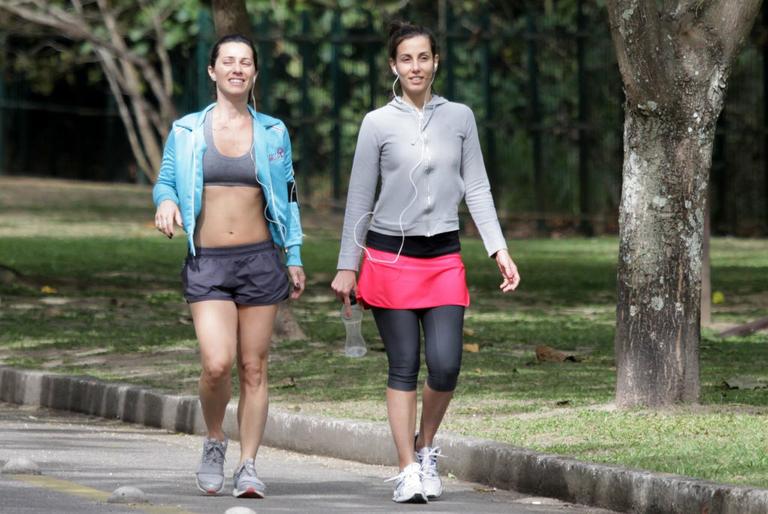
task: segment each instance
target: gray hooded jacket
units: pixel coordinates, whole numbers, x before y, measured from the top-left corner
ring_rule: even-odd
[[[421,112],[398,98],[366,115],[360,128],[349,185],[341,245],[337,269],[357,270],[362,249],[355,242],[364,245],[366,229],[393,236],[430,236],[459,229],[458,205],[464,198],[489,256],[507,247],[498,221],[483,160],[474,116],[470,108],[434,95]],[[369,225],[368,221],[380,177],[381,185]]]

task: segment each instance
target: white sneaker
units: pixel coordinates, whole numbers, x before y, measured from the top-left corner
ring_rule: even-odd
[[[421,466],[417,463],[412,463],[407,466],[396,476],[385,481],[395,481],[395,486],[392,501],[400,503],[427,503],[427,497],[422,487]]]
[[[428,499],[434,499],[440,497],[443,491],[442,481],[438,473],[437,462],[437,457],[443,457],[439,447],[424,447],[416,453],[417,460],[420,465],[420,470],[422,477],[422,484],[423,490]]]

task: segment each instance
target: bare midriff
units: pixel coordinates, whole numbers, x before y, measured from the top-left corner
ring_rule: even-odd
[[[203,190],[203,198],[201,212],[197,222],[194,237],[194,244],[199,247],[222,247],[249,244],[265,241],[271,238],[264,214],[264,197],[261,187],[206,185]]]

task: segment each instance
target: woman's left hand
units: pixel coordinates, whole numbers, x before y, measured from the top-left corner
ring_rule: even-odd
[[[298,299],[304,291],[306,279],[304,272],[303,267],[299,266],[288,266],[288,270],[292,287],[290,298],[294,300]]]
[[[520,282],[520,276],[517,267],[506,250],[503,249],[496,252],[495,257],[497,264],[503,278],[503,283],[499,286],[503,293],[515,290]]]

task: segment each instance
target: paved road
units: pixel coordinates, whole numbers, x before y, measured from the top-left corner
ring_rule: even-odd
[[[247,507],[257,512],[337,513],[368,513],[391,512],[545,514],[580,513],[610,513],[604,510],[571,505],[548,499],[532,497],[506,491],[493,491],[478,485],[448,478],[444,497],[427,505],[398,505],[390,502],[391,484],[383,481],[395,472],[394,468],[299,454],[268,448],[261,448],[257,461],[257,469],[267,485],[267,498],[263,500],[235,499],[228,495],[205,497],[198,495],[193,483],[193,472],[199,456],[201,437],[171,433],[146,427],[56,411],[0,403],[0,466],[13,457],[26,456],[40,464],[43,476],[0,474],[0,512],[4,514],[57,513],[133,513],[139,512],[173,514],[196,513],[222,513],[234,506]],[[150,504],[128,506],[107,503],[106,499],[115,488],[127,485],[141,488],[148,496]],[[231,442],[226,470],[230,474],[239,450],[237,442]]]

